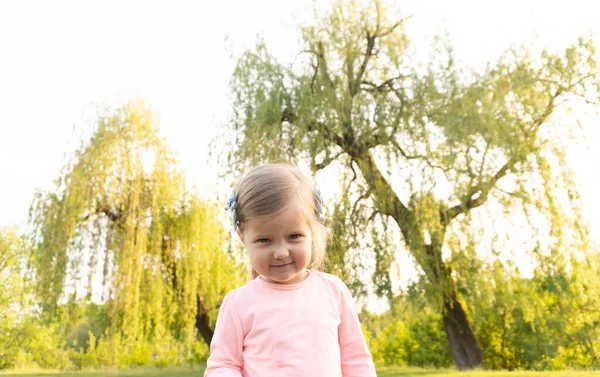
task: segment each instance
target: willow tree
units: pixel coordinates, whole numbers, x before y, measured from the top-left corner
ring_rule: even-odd
[[[482,71],[469,71],[456,65],[450,48],[443,42],[434,43],[429,61],[418,65],[409,53],[402,19],[392,20],[393,12],[375,1],[365,5],[355,1],[335,1],[332,7],[318,14],[313,24],[300,27],[302,48],[291,64],[279,62],[262,41],[239,58],[231,83],[234,99],[231,124],[234,148],[227,159],[238,171],[251,163],[273,160],[287,160],[310,163],[316,173],[331,166],[328,175],[341,171],[342,193],[337,199],[336,214],[345,213],[342,241],[348,246],[357,245],[369,235],[364,229],[373,229],[376,246],[370,249],[376,263],[375,282],[389,286],[390,243],[385,238],[394,228],[401,233],[401,241],[395,243],[396,250],[407,249],[430,285],[433,299],[441,311],[453,360],[459,369],[482,365],[482,353],[469,320],[468,307],[457,290],[456,282],[461,276],[441,251],[461,252],[447,243],[449,235],[454,239],[472,239],[470,232],[462,232],[473,219],[471,212],[491,201],[505,207],[521,205],[526,215],[543,214],[556,247],[565,236],[561,223],[562,203],[578,205],[578,195],[567,167],[561,139],[577,131],[570,118],[552,118],[557,111],[580,99],[596,102],[598,83],[593,44],[588,40],[581,40],[562,54],[544,52],[535,57],[525,49],[512,50]]]
[[[0,285],[2,288],[0,291],[0,351],[0,370],[13,367],[19,352],[19,337],[15,335],[17,326],[22,320],[20,314],[27,305],[28,285],[25,279],[22,267],[25,263],[27,254],[22,239],[19,235],[16,227],[6,227],[2,226],[0,229]]]
[[[198,333],[206,342],[210,342],[219,305],[225,293],[239,283],[240,274],[231,256],[227,254],[227,234],[219,221],[215,205],[202,201],[186,187],[186,181],[173,154],[158,135],[157,121],[142,102],[132,102],[120,108],[109,111],[99,117],[91,138],[83,143],[57,179],[55,191],[38,193],[31,210],[32,238],[35,243],[34,264],[38,292],[44,312],[52,316],[65,299],[75,296],[88,301],[94,298],[105,303],[110,322],[109,331],[127,346],[135,346],[143,342],[173,339],[189,344]]]

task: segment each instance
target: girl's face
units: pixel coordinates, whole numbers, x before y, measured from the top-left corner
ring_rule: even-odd
[[[248,251],[252,268],[268,282],[279,284],[292,284],[300,282],[306,277],[305,270],[310,262],[312,245],[312,234],[305,217],[299,209],[297,204],[290,204],[281,211],[274,215],[259,220],[255,219],[250,219],[243,224],[243,230],[238,229],[238,234]]]

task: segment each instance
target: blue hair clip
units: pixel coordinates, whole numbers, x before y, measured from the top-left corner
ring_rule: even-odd
[[[239,225],[239,221],[237,215],[237,202],[236,197],[237,197],[235,188],[234,190],[233,188],[232,191],[228,199],[228,202],[225,208],[226,210],[230,212],[231,222],[234,230],[238,230],[237,229]]]

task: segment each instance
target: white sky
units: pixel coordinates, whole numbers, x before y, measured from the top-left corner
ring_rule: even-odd
[[[205,195],[214,194],[215,170],[207,163],[207,143],[226,119],[229,108],[228,83],[236,56],[254,41],[257,33],[263,33],[272,51],[278,56],[291,60],[296,52],[296,19],[302,19],[311,0],[225,0],[208,2],[194,1],[33,1],[1,0],[0,9],[0,225],[24,224],[35,188],[49,188],[63,163],[65,153],[72,151],[77,142],[77,131],[93,113],[96,105],[122,102],[134,96],[146,98],[161,117],[162,132],[174,150],[179,153],[184,170]],[[512,44],[535,43],[555,49],[562,49],[590,30],[600,36],[600,24],[596,19],[600,6],[593,0],[549,1],[426,1],[399,1],[406,15],[413,14],[406,27],[418,53],[426,53],[430,45],[424,40],[447,29],[455,48],[456,57],[461,64],[477,67],[497,57]],[[590,130],[592,150],[578,149],[576,168],[580,173],[586,212],[595,234],[600,235],[600,219],[592,217],[600,208],[595,195],[600,185],[594,171],[600,163],[598,116],[587,121],[586,127]]]

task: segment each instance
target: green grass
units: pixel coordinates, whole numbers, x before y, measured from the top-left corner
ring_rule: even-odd
[[[81,371],[73,372],[43,371],[38,370],[22,371],[8,371],[0,372],[0,377],[36,377],[34,376],[47,377],[57,376],[64,377],[180,377],[199,377],[203,376],[203,367],[170,367],[165,369],[151,368],[143,368],[128,370]],[[380,367],[378,370],[378,377],[589,377],[600,377],[600,371],[588,372],[583,371],[575,372],[570,371],[556,372],[531,372],[523,371],[513,372],[481,371],[461,372],[449,370],[440,370],[413,368],[397,367]]]
[[[600,377],[600,371],[591,372],[587,371],[573,372],[575,371],[549,372],[541,372],[519,371],[515,372],[495,371],[478,371],[462,372],[451,370],[437,370],[414,368],[390,367],[379,367],[377,371],[378,377],[589,377]]]
[[[47,377],[57,376],[64,377],[199,377],[203,376],[204,367],[197,366],[193,368],[189,367],[170,367],[162,369],[156,368],[141,368],[126,370],[106,369],[108,370],[79,371],[69,372],[51,371],[39,370],[17,371],[10,371],[0,372],[0,377],[36,377],[34,376]]]

